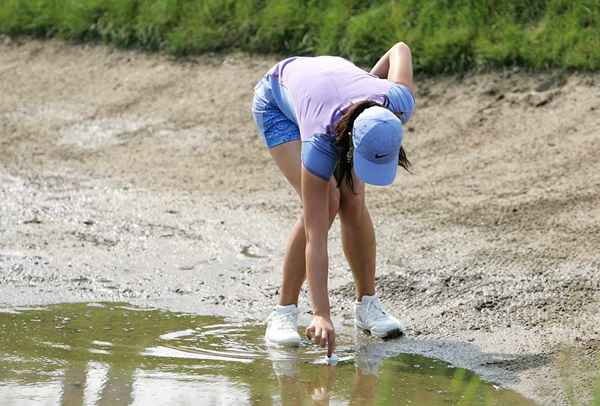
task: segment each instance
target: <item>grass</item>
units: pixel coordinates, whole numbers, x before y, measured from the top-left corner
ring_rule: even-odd
[[[415,71],[429,73],[459,72],[481,66],[498,67],[518,65],[534,69],[554,68],[591,71],[600,69],[600,0],[503,0],[206,0],[0,0],[0,33],[8,35],[31,35],[41,37],[57,37],[74,41],[98,41],[125,48],[132,47],[153,51],[162,50],[178,55],[239,50],[255,53],[277,53],[287,55],[335,54],[345,56],[360,64],[370,65],[395,42],[403,40],[413,48]]]

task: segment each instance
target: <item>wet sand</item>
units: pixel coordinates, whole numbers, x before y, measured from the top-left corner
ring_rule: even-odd
[[[301,208],[296,196],[276,169],[255,130],[249,111],[254,83],[277,59],[238,55],[202,57],[184,61],[102,47],[65,45],[59,42],[3,41],[0,50],[0,305],[12,306],[87,301],[123,301],[175,310],[240,318],[264,319],[276,299],[286,238]],[[588,404],[599,373],[600,323],[600,76],[596,74],[532,74],[515,70],[438,78],[418,78],[418,110],[407,129],[406,146],[415,174],[402,173],[391,188],[368,188],[368,199],[378,238],[378,289],[384,303],[408,323],[410,338],[402,349],[435,357],[467,368],[544,404],[569,404],[569,398]],[[330,235],[330,283],[335,321],[341,330],[351,328],[353,281],[342,253],[337,221]],[[305,313],[310,308],[304,292],[300,306]]]

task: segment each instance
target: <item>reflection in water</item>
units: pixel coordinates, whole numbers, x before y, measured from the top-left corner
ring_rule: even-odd
[[[258,405],[320,405],[337,404],[360,405],[444,405],[451,404],[474,405],[527,405],[532,403],[513,392],[497,388],[465,370],[454,368],[443,362],[414,355],[386,356],[386,343],[375,341],[356,345],[347,337],[339,337],[339,364],[335,367],[315,364],[323,358],[323,352],[307,343],[297,350],[267,349],[262,342],[262,326],[246,323],[224,323],[222,319],[129,307],[117,304],[75,304],[0,313],[0,404],[9,406],[38,404],[43,405],[157,405],[164,404],[197,405],[249,404]]]

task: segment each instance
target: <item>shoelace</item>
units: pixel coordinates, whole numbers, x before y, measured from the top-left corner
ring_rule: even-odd
[[[367,311],[369,313],[371,313],[372,309],[375,309],[375,320],[379,320],[383,318],[388,317],[388,313],[384,310],[380,301],[379,300],[375,300],[371,302],[370,301]]]
[[[270,315],[268,319],[269,321],[271,320],[277,323],[280,323],[290,328],[294,328],[294,314],[291,312],[279,313],[275,312]]]

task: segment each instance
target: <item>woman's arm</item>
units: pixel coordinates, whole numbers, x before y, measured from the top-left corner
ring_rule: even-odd
[[[329,226],[329,195],[328,182],[310,173],[303,166],[301,182],[304,220],[306,235],[306,267],[307,275],[313,307],[314,318],[311,324],[307,329],[307,335],[316,343],[327,347],[329,357],[335,349],[335,335],[330,316],[330,308],[328,292],[328,266],[327,237]]]
[[[389,65],[390,53],[392,49],[390,49],[381,57],[373,67],[370,72],[371,74],[383,79],[386,79],[388,74],[389,69]]]
[[[412,57],[410,48],[403,41],[396,44],[382,56],[372,69],[370,73],[381,78],[385,78],[396,83],[406,85],[414,95],[416,90],[413,79]]]

